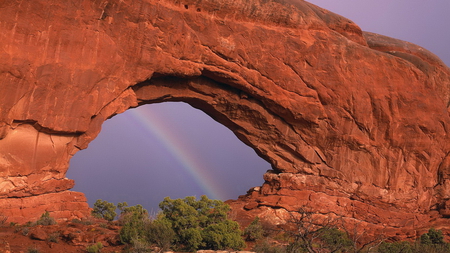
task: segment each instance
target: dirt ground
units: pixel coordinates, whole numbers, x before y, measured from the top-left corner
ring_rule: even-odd
[[[121,245],[118,235],[119,227],[101,221],[93,223],[89,222],[80,222],[61,222],[55,225],[50,225],[46,226],[40,225],[20,225],[10,225],[0,227],[0,253],[19,253],[23,252],[56,253],[87,252],[87,247],[100,242],[104,248],[100,249],[102,253],[117,252],[122,252],[125,245]]]

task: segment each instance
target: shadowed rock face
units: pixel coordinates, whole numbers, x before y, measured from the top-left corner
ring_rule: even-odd
[[[33,1],[7,1],[0,4],[0,178],[0,211],[12,221],[21,222],[38,218],[46,209],[58,218],[84,217],[89,212],[84,194],[68,191],[74,183],[65,177],[70,158],[96,137],[106,119],[138,105],[168,101],[184,101],[201,110],[232,130],[239,138],[272,164],[273,170],[263,175],[266,181],[263,186],[230,203],[241,220],[258,214],[273,223],[282,223],[289,213],[305,205],[324,215],[332,213],[374,232],[383,229],[389,236],[414,237],[417,230],[428,228],[432,221],[437,222],[444,228],[450,228],[450,223],[441,217],[450,216],[449,99],[450,71],[436,56],[416,45],[375,34],[362,32],[356,24],[340,16],[303,1],[273,0],[147,0],[75,1],[37,0]]]

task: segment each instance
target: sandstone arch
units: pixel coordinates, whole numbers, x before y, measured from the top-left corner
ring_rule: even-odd
[[[99,1],[79,0],[66,3],[49,0],[38,0],[29,2],[11,1],[0,6],[0,57],[0,104],[0,207],[12,222],[38,217],[46,208],[60,218],[87,215],[87,207],[83,195],[68,191],[73,183],[65,177],[69,159],[79,149],[84,148],[97,135],[104,120],[131,107],[154,101],[184,101],[202,110],[235,132],[241,140],[255,149],[257,153],[272,164],[274,171],[265,175],[266,184],[260,189],[232,204],[244,214],[269,213],[273,215],[293,210],[306,202],[322,213],[333,212],[378,228],[386,226],[392,229],[391,234],[407,234],[401,228],[419,229],[447,212],[446,183],[439,179],[445,158],[449,152],[449,96],[450,70],[438,58],[422,48],[409,43],[362,31],[351,21],[303,1],[235,1],[183,0]]]

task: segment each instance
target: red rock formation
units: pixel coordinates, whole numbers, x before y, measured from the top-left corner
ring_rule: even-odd
[[[88,209],[83,195],[68,191],[74,183],[65,177],[70,157],[96,137],[107,118],[142,104],[169,101],[184,101],[200,109],[230,129],[245,143],[272,164],[273,170],[265,175],[266,182],[259,191],[253,191],[232,204],[241,217],[257,215],[283,218],[288,213],[306,204],[324,215],[332,213],[376,230],[384,229],[390,236],[411,237],[438,219],[441,227],[450,228],[450,223],[440,218],[450,214],[449,101],[450,70],[438,58],[424,49],[409,43],[374,34],[364,33],[351,21],[303,1],[274,0],[270,1],[250,0],[122,0],[100,1],[78,0],[67,2],[51,0],[9,1],[0,4],[0,133],[0,208],[10,221],[36,220],[45,209],[62,218],[87,215]]]

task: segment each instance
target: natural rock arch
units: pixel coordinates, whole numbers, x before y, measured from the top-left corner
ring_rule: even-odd
[[[102,124],[108,117],[140,104],[165,101],[184,101],[201,110],[232,130],[241,140],[272,164],[273,172],[266,173],[264,186],[232,204],[244,218],[245,214],[278,217],[281,221],[286,213],[306,204],[323,214],[331,212],[374,228],[391,227],[390,233],[405,236],[404,227],[414,230],[423,229],[433,220],[449,213],[448,175],[450,146],[448,135],[450,119],[448,111],[450,71],[438,58],[422,48],[409,43],[362,31],[351,21],[303,1],[246,1],[172,0],[110,1],[100,2],[81,0],[66,3],[50,0],[7,2],[0,7],[0,39],[5,42],[1,47],[0,92],[0,206],[11,222],[36,218],[46,209],[59,218],[88,215],[84,195],[68,191],[74,183],[64,177],[69,159],[77,150],[82,149],[99,133]],[[449,222],[440,220],[445,228]]]

